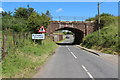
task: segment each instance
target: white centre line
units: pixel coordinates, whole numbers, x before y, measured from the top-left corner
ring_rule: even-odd
[[[82,65],[83,68],[87,73],[88,71],[84,65]]]
[[[69,47],[68,50],[70,51]]]
[[[82,65],[83,69],[86,71],[90,78],[92,78],[92,80],[95,80],[93,77],[88,71],[84,65]]]
[[[73,52],[70,53],[75,57],[73,58],[77,58]]]
[[[87,74],[88,74],[90,78],[94,78],[93,77],[88,71]]]

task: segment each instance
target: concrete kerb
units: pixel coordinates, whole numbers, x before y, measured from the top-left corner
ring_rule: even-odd
[[[75,45],[78,47],[82,49],[92,53],[98,56],[100,56],[100,53],[97,52],[93,50],[89,49],[86,48],[79,45]]]
[[[99,52],[89,49],[86,48],[79,45],[75,45],[78,47],[89,52],[101,57],[102,58],[108,60],[110,62],[118,65],[118,55],[115,55],[103,53]]]

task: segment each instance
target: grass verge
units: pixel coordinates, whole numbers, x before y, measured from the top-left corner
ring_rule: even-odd
[[[35,73],[37,68],[44,64],[44,63],[50,55],[54,52],[57,47],[57,46],[51,39],[47,38],[47,39],[42,41],[42,45],[36,44],[29,40],[24,41],[26,42],[26,46],[25,44],[24,47],[18,48],[16,48],[15,53],[11,53],[14,51],[10,51],[9,54],[8,53],[6,57],[2,62],[2,77],[5,78],[28,78],[32,77],[34,73]]]
[[[118,42],[118,21],[117,17],[114,17],[115,21],[116,22],[112,23],[109,25],[104,26],[100,31],[100,38],[98,38],[98,31],[94,32],[90,34],[84,38],[82,44],[81,42],[81,46],[92,49],[100,51],[104,53],[113,54],[115,54],[120,55],[120,51],[119,46],[120,46]]]

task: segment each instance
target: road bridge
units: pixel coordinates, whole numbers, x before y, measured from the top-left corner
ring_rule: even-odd
[[[49,35],[53,34],[53,32],[60,30],[68,30],[74,33],[75,35],[74,44],[80,44],[80,43],[85,36],[92,33],[93,32],[97,30],[97,28],[94,23],[93,21],[51,21],[50,24],[47,29],[47,34],[51,34]]]

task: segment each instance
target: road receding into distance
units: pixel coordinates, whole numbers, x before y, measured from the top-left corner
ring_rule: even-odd
[[[38,73],[33,77],[36,78],[93,78],[91,79],[96,78],[118,78],[118,66],[113,64],[110,62],[104,59],[103,59],[99,56],[93,54],[89,52],[83,50],[79,48],[74,45],[69,45],[65,44],[67,45],[59,45],[59,46],[54,55],[52,55],[52,56],[46,63],[40,71],[38,71]],[[73,36],[69,35],[68,34],[69,38],[70,39],[66,39],[63,43],[71,43],[73,40]]]

